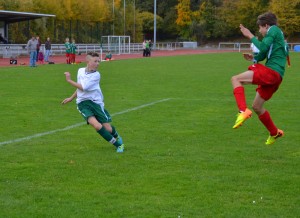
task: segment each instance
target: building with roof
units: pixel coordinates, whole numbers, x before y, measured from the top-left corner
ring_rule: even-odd
[[[32,13],[26,12],[8,11],[4,10],[0,10],[0,34],[7,42],[9,41],[8,34],[9,24],[19,22],[26,21],[43,18],[44,17],[55,17],[55,15],[49,14]],[[3,40],[2,44],[4,42]]]

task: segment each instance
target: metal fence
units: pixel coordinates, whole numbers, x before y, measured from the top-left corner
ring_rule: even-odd
[[[142,43],[132,43],[128,44],[122,44],[121,48],[116,48],[112,49],[112,45],[104,44],[77,44],[77,53],[84,54],[91,52],[97,52],[101,53],[102,51],[105,52],[109,50],[114,54],[122,54],[137,53],[142,52],[143,48]],[[28,56],[28,52],[25,44],[0,44],[0,57],[7,58],[23,56]],[[164,42],[160,43],[156,43],[156,50],[167,50],[188,49],[196,49],[198,45],[194,42]],[[52,55],[61,55],[65,54],[65,48],[64,44],[52,44],[51,49]],[[41,46],[41,51],[44,51],[45,49],[44,45]]]
[[[251,50],[250,47],[251,43],[247,43],[231,42],[220,42],[218,48],[220,50],[227,50],[225,49],[232,50],[236,50],[240,52],[240,51]],[[293,51],[295,46],[298,45],[300,45],[300,43],[288,43],[289,49],[291,51]]]
[[[114,54],[122,54],[137,53],[142,52],[143,48],[142,43],[131,43],[129,44],[122,44],[122,48],[116,48],[112,49],[112,45],[104,44],[77,44],[77,53],[85,54],[89,52],[99,52],[97,53],[105,52],[109,50]],[[28,56],[27,47],[26,49],[26,44],[0,44],[0,57],[7,58],[22,56]],[[156,43],[156,50],[167,50],[190,49],[195,49],[199,48],[195,42],[164,42],[160,43]],[[222,50],[234,50],[239,51],[250,50],[250,43],[226,42],[219,42],[217,49]],[[65,48],[64,44],[52,44],[51,48],[52,52],[52,55],[61,55],[65,54]],[[295,46],[300,44],[300,43],[288,43],[291,52],[293,51]],[[41,51],[44,51],[44,45],[41,46]]]
[[[27,56],[28,54],[26,44],[0,44],[0,57],[6,58],[22,56]],[[111,47],[108,47],[108,45],[104,44],[102,46],[99,44],[77,44],[77,53],[81,53],[85,54],[89,52],[99,52],[104,51],[111,50]],[[128,45],[123,45],[127,47],[123,47],[120,49],[113,49],[113,51],[117,51],[112,53],[116,54],[133,53],[140,52],[142,49],[142,44],[131,44],[130,46]],[[51,51],[52,55],[60,55],[65,54],[66,50],[64,44],[52,44],[51,47]],[[45,48],[43,44],[40,50],[44,52]]]
[[[120,48],[113,48],[112,50],[112,45],[104,44],[77,44],[77,53],[85,54],[92,51],[93,52],[105,53],[109,50],[114,54],[123,54],[138,53],[143,51],[143,47],[142,43],[130,43],[126,44],[122,44]],[[0,57],[6,58],[24,56],[28,56],[27,47],[26,49],[26,44],[0,44]],[[155,50],[167,50],[190,49],[200,49],[195,42],[157,42]],[[250,50],[250,43],[228,42],[221,42],[213,48],[221,50],[234,50],[239,52],[243,51]],[[62,55],[66,52],[64,44],[52,44],[52,55]],[[294,42],[292,43],[288,43],[290,51],[294,51],[295,47],[300,45],[300,42]],[[43,44],[41,47],[41,51],[44,51],[45,48]],[[210,47],[205,47],[206,49],[210,49]],[[114,46],[119,46],[118,44]]]

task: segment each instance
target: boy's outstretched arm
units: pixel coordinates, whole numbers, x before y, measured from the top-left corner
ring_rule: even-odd
[[[66,81],[76,88],[77,88],[83,91],[83,89],[82,85],[76,82],[71,79],[71,76],[69,72],[66,72],[64,73],[66,77]]]
[[[71,97],[64,99],[61,103],[61,104],[65,104],[70,102],[75,98],[77,97],[77,89],[72,95]]]
[[[243,35],[249,39],[253,38],[254,36],[250,31],[250,30],[245,27],[241,24],[240,25],[240,29]]]
[[[64,73],[66,77],[66,81],[72,85],[73,86],[81,90],[82,90],[82,88],[81,84],[74,82],[71,78],[71,76],[69,72],[66,72]],[[65,104],[72,101],[73,99],[77,97],[77,89],[72,95],[71,97],[65,99],[60,103]]]

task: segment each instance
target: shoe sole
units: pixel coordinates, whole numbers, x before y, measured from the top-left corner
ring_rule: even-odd
[[[239,128],[241,125],[242,127],[242,125],[247,119],[251,118],[251,115],[249,115],[249,116],[244,119],[244,120],[239,123],[234,125],[232,128],[235,129]]]
[[[280,132],[279,133],[274,139],[276,139],[271,143],[267,144],[267,142],[264,144],[268,145],[271,145],[275,143],[277,139],[283,137],[284,136],[284,132],[282,131]]]

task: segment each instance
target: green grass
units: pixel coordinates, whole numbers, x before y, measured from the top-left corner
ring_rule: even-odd
[[[285,137],[279,140],[272,146],[264,146],[268,133],[255,115],[238,130],[231,130],[237,110],[230,81],[232,75],[245,71],[249,63],[243,60],[240,53],[227,53],[138,59],[107,62],[101,64],[101,85],[105,98],[106,107],[113,116],[113,123],[121,134],[126,146],[125,154],[117,154],[112,146],[97,135],[90,126],[83,125],[64,131],[58,131],[48,135],[12,142],[12,140],[29,137],[42,133],[58,130],[76,124],[84,122],[76,108],[75,101],[63,106],[59,103],[74,92],[73,88],[65,82],[63,71],[72,71],[72,78],[76,79],[77,68],[84,65],[44,65],[37,68],[21,67],[0,68],[1,87],[0,92],[1,99],[0,154],[1,158],[0,173],[0,217],[20,218],[31,217],[176,217],[298,217],[300,213],[300,168],[299,99],[300,65],[298,53],[291,53],[292,67],[287,69],[285,78],[279,90],[266,105],[277,125],[285,131]],[[249,107],[255,94],[255,86],[247,86],[246,91]],[[166,100],[150,105],[146,104]]]

